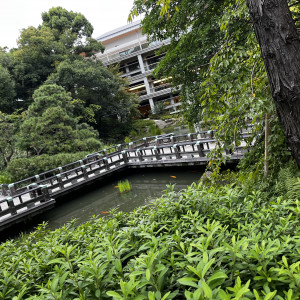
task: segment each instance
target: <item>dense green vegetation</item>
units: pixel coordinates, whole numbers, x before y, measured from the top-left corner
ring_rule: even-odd
[[[236,299],[295,300],[300,298],[299,222],[300,204],[300,173],[291,156],[286,140],[287,135],[279,125],[277,114],[262,57],[251,23],[246,1],[135,0],[131,16],[142,13],[146,16],[143,21],[144,30],[152,40],[170,39],[170,44],[160,50],[166,52],[155,71],[156,78],[172,77],[174,87],[182,85],[181,96],[184,103],[184,118],[191,125],[202,121],[201,125],[216,130],[217,146],[211,155],[210,167],[215,171],[178,194],[170,185],[164,195],[146,207],[137,208],[133,213],[113,211],[104,218],[96,217],[78,227],[74,221],[54,231],[47,230],[47,224],[42,224],[32,233],[0,244],[0,299],[147,299],[151,300],[176,299]],[[152,120],[133,120],[137,115],[135,99],[126,92],[127,83],[119,78],[115,69],[106,69],[100,62],[93,59],[93,54],[103,49],[102,45],[91,38],[93,28],[83,15],[67,11],[59,7],[42,14],[42,25],[22,30],[17,49],[10,50],[0,48],[0,168],[5,170],[0,177],[0,182],[15,181],[78,159],[104,146],[102,142],[129,141],[139,136],[155,135],[161,132]],[[223,149],[232,150],[241,144],[240,130],[245,129],[250,123],[252,131],[246,142],[255,142],[253,149],[240,163],[238,172],[220,175],[220,165],[226,161]],[[292,0],[290,6],[297,25],[299,20],[299,2]],[[155,113],[160,114],[164,110],[157,105]],[[118,183],[122,188],[129,184]],[[16,101],[16,97],[25,101]]]
[[[0,295],[2,299],[56,299],[150,299],[300,299],[299,240],[299,211],[300,182],[296,172],[297,168],[293,165],[284,169],[270,180],[262,180],[253,173],[243,178],[230,174],[196,184],[176,194],[170,185],[164,196],[154,202],[148,207],[142,207],[131,213],[112,212],[108,218],[93,217],[89,222],[77,227],[74,222],[54,231],[49,231],[44,224],[31,234],[12,241],[7,241],[0,246],[1,262],[1,282]]]
[[[116,143],[124,140],[125,136],[132,130],[132,122],[134,118],[139,117],[136,97],[127,92],[128,83],[120,77],[115,68],[107,69],[100,61],[95,59],[95,54],[104,50],[103,45],[92,38],[93,28],[87,19],[81,14],[66,10],[60,7],[55,7],[46,12],[42,13],[42,24],[37,27],[31,27],[22,30],[18,42],[18,47],[14,49],[0,48],[0,170],[5,169],[11,161],[20,158],[29,158],[41,155],[48,155],[47,159],[51,161],[51,155],[62,153],[72,153],[86,151],[93,152],[101,149],[103,143]],[[20,172],[20,174],[11,174],[11,178],[18,178],[26,172]]]

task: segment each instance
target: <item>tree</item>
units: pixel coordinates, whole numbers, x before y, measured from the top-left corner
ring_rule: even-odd
[[[106,139],[112,135],[112,130],[117,130],[122,128],[126,124],[130,123],[133,116],[137,115],[137,102],[134,96],[126,91],[127,87],[127,83],[116,74],[114,70],[106,69],[99,60],[95,60],[86,59],[84,60],[74,60],[76,61],[67,60],[61,63],[57,69],[57,73],[52,74],[46,82],[59,84],[64,87],[66,91],[70,92],[73,98],[80,100],[83,105],[81,110],[77,111],[77,115],[86,116],[91,109],[98,108],[94,113],[94,123],[89,121],[98,131],[101,137]],[[118,138],[118,133],[115,132],[113,137]],[[122,135],[121,131],[119,134]]]
[[[10,74],[7,69],[1,66],[1,63],[0,66],[0,111],[7,113],[12,112],[14,106],[14,102],[16,94],[15,89],[15,85],[14,81],[11,77]]]
[[[44,85],[35,91],[33,96],[34,102],[29,106],[26,118],[21,126],[19,137],[19,145],[23,150],[32,151],[37,155],[43,154],[55,154],[64,152],[89,151],[93,151],[100,147],[101,143],[97,138],[97,133],[91,127],[86,124],[78,124],[78,120],[73,115],[74,105],[71,97],[62,87],[55,85]]]
[[[216,5],[216,1],[181,1],[175,0],[149,1],[135,0],[131,16],[144,12],[143,26],[146,32],[152,38],[161,39],[170,38],[171,42],[165,57],[159,64],[155,75],[164,76],[170,71],[175,85],[183,83],[182,98],[185,104],[187,118],[192,122],[203,119],[212,128],[217,130],[219,138],[223,141],[222,146],[229,145],[239,145],[240,141],[239,134],[240,129],[246,126],[249,119],[253,120],[253,139],[264,126],[265,114],[271,115],[272,131],[270,138],[272,142],[271,147],[277,146],[280,140],[275,115],[273,114],[274,108],[265,70],[260,54],[259,47],[252,29],[250,15],[245,2],[219,1]],[[201,55],[191,56],[192,50],[185,41],[189,41],[197,53],[201,52],[206,53],[200,61]],[[198,38],[204,41],[197,46],[193,42]],[[210,34],[205,27],[205,24],[212,26]],[[280,147],[282,156],[285,145],[283,143]],[[174,63],[166,67],[170,61]],[[186,47],[179,47],[182,43]]]
[[[15,66],[13,71],[17,84],[18,97],[27,100],[29,105],[32,100],[31,98],[35,89],[41,85],[46,80],[49,75],[55,71],[59,63],[67,59],[74,60],[78,59],[83,61],[82,52],[86,57],[90,57],[94,54],[104,49],[101,43],[92,38],[93,27],[83,15],[79,13],[70,12],[60,7],[56,7],[42,14],[43,23],[36,28],[32,27],[23,30],[18,41],[18,48],[13,51],[15,62]]]
[[[5,167],[6,167],[9,162],[10,162],[12,158],[15,153],[16,149],[17,134],[19,130],[20,124],[22,120],[22,115],[15,114],[9,115],[0,112],[0,164],[0,168]]]
[[[282,125],[294,158],[300,169],[300,50],[300,38],[286,0],[267,0],[262,2],[255,0],[247,0],[247,4],[250,12],[254,29],[261,51],[264,61],[272,93],[273,98],[275,102],[278,116]]]

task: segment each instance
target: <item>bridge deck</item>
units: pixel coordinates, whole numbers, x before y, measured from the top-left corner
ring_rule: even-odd
[[[64,195],[125,168],[139,168],[172,166],[195,165],[205,165],[208,161],[207,154],[215,148],[217,141],[211,137],[204,137],[197,133],[175,137],[173,136],[163,136],[150,140],[145,139],[141,142],[131,143],[127,144],[127,148],[121,145],[114,148],[112,153],[107,153],[107,150],[89,155],[85,159],[67,165],[9,185],[2,185],[0,192],[0,230],[1,230],[16,222],[22,221],[25,218],[41,212],[53,206],[56,198]],[[245,149],[246,143],[244,142],[240,147],[236,147],[230,155],[224,151],[223,156],[228,158],[228,161],[235,162],[239,160],[247,149]]]

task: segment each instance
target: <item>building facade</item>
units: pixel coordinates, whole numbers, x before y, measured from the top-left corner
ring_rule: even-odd
[[[142,115],[147,116],[150,112],[155,113],[161,110],[165,110],[171,113],[175,113],[180,105],[179,91],[171,88],[170,78],[160,79],[155,79],[152,72],[164,54],[156,55],[155,52],[163,45],[168,44],[168,40],[161,42],[147,42],[147,37],[142,34],[141,25],[140,21],[136,21],[99,36],[97,40],[102,42],[105,47],[105,51],[96,55],[106,66],[118,64],[123,78],[127,77],[129,81],[129,91],[138,95],[140,102],[139,109]]]

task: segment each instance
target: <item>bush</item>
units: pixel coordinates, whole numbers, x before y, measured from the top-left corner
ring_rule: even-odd
[[[78,160],[84,158],[90,152],[78,152],[70,154],[68,153],[63,153],[55,155],[47,155],[45,154],[28,158],[20,158],[12,160],[8,165],[6,171],[13,181],[16,181],[30,177],[35,175],[58,167]]]
[[[282,194],[269,199],[264,197],[259,189],[253,190],[247,196],[239,186],[194,184],[180,193],[175,193],[170,185],[164,197],[158,199],[148,207],[142,207],[131,213],[111,212],[111,217],[103,219],[96,217],[78,227],[71,223],[55,231],[48,231],[43,223],[33,234],[22,237],[15,241],[8,241],[0,246],[0,279],[2,283],[0,289],[1,299],[28,299],[108,299],[179,299],[270,299],[279,300],[300,298],[299,265],[300,232],[299,221],[299,202]]]

